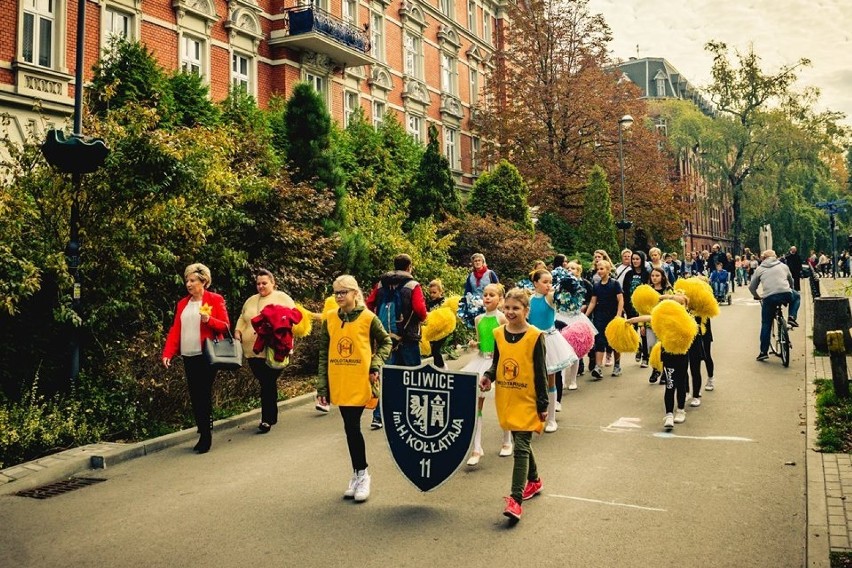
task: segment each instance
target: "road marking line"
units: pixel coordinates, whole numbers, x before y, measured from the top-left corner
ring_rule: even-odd
[[[749,438],[733,436],[688,436],[661,432],[653,434],[654,437],[688,439],[700,440],[721,441],[748,442],[754,442],[754,440]]]
[[[605,501],[601,500],[555,494],[546,494],[546,496],[592,503],[638,509],[642,510],[662,512],[667,512],[667,510],[665,509],[635,505],[631,504],[620,503],[613,501]]]

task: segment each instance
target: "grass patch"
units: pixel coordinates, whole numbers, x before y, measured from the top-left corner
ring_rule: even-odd
[[[818,379],[814,381],[817,395],[816,402],[818,435],[817,442],[821,450],[830,453],[852,453],[852,398],[842,399],[835,394],[832,381],[828,379]]]

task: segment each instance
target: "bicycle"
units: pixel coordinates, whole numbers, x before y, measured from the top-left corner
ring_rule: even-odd
[[[782,305],[777,305],[770,332],[770,340],[769,351],[773,354],[780,357],[784,367],[788,367],[790,362],[790,354],[791,344],[789,336],[789,328],[783,314]]]

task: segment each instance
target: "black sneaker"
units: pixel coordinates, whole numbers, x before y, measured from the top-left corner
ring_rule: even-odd
[[[794,317],[789,317],[787,322],[790,327],[798,327],[799,325]]]
[[[592,375],[593,380],[598,380],[602,379],[603,375],[600,367],[596,366],[591,372],[591,377]]]
[[[767,353],[759,353],[759,354],[756,358],[757,361],[763,361],[767,360],[769,356],[768,355]]]
[[[374,418],[371,423],[370,426],[371,430],[377,430],[383,428],[383,425],[380,419]]]
[[[658,371],[654,370],[653,370],[648,380],[650,382],[649,383],[653,384],[657,382],[659,375]]]

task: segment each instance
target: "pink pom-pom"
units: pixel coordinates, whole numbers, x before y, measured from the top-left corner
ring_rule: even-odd
[[[568,342],[574,350],[577,356],[581,358],[585,356],[591,349],[594,344],[594,336],[588,325],[582,322],[576,322],[567,326],[561,330],[561,334]]]

